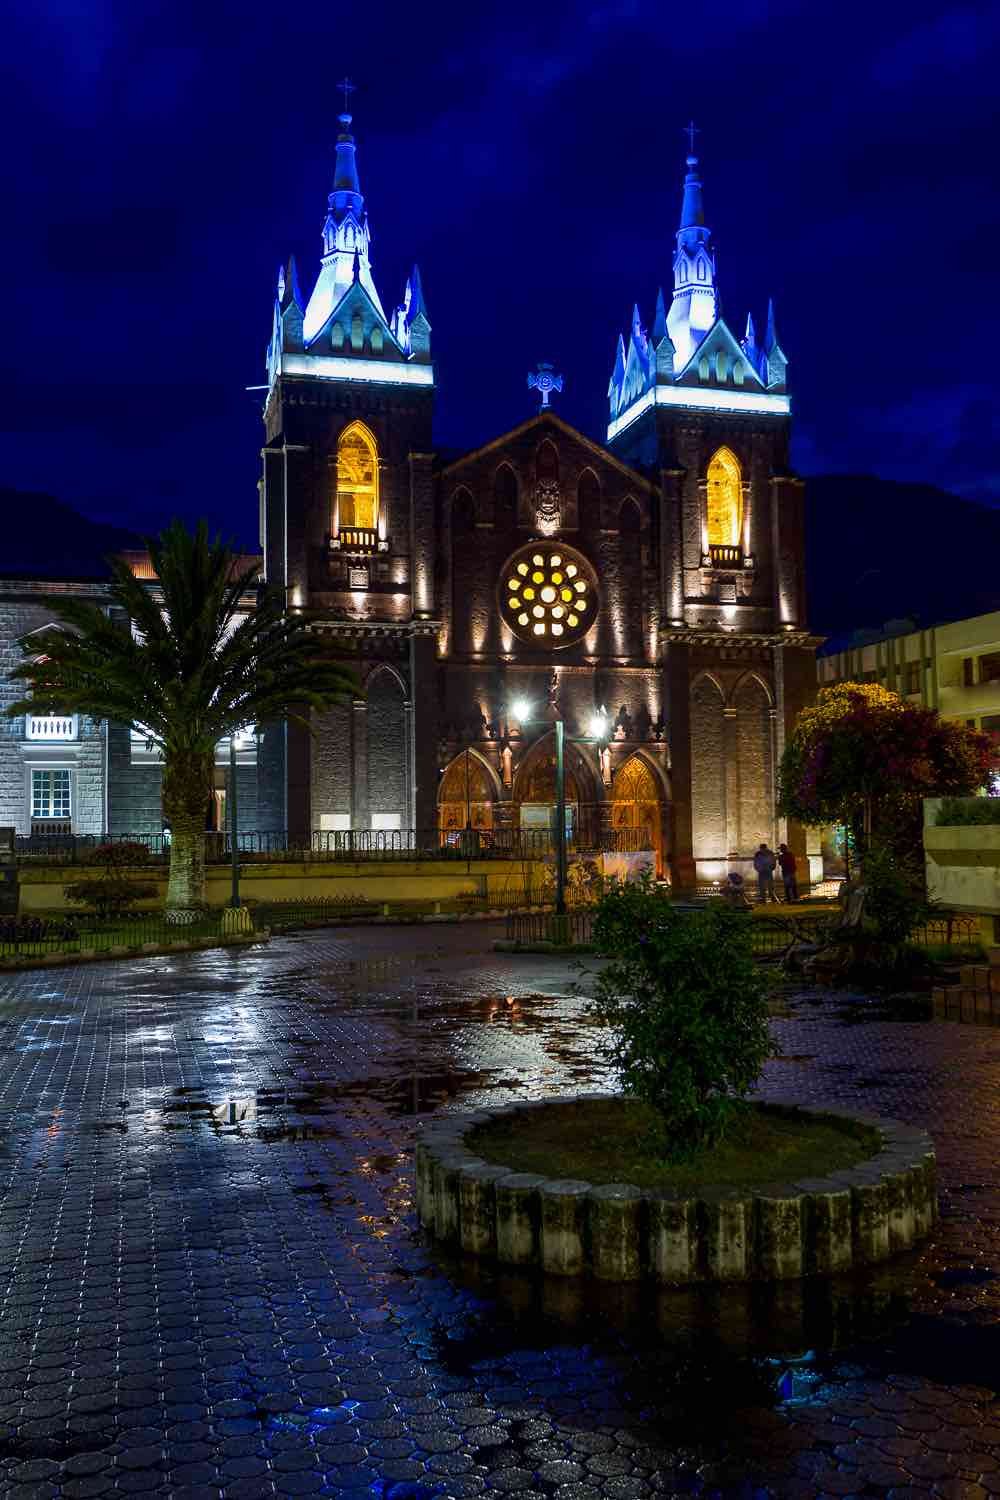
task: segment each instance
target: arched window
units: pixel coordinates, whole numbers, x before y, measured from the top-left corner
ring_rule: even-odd
[[[500,465],[494,478],[494,524],[499,527],[510,527],[516,523],[517,515],[518,491],[517,479],[511,467],[505,463]]]
[[[578,524],[584,532],[597,532],[601,523],[601,493],[599,483],[592,470],[586,468],[579,478],[577,490]]]
[[[709,378],[709,361],[707,356],[703,356],[699,359],[698,368],[699,379],[704,382],[707,382]]]
[[[728,357],[725,351],[719,350],[716,355],[716,369],[717,379],[722,383],[726,382],[728,370]]]
[[[740,465],[734,454],[725,446],[716,451],[709,463],[707,477],[707,529],[709,545],[740,546],[742,522],[742,494]]]
[[[340,530],[355,528],[376,530],[378,522],[378,463],[376,443],[370,431],[361,422],[354,422],[343,431],[338,442],[337,455],[337,493]]]
[[[557,450],[551,441],[547,439],[539,446],[536,457],[536,478],[540,481],[559,481],[559,463]]]

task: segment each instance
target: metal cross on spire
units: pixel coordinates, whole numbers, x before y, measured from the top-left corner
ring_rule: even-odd
[[[696,134],[701,133],[692,120],[687,126],[683,128],[683,133],[687,134],[689,139],[689,154],[694,156],[695,148],[695,138]]]
[[[338,83],[337,87],[343,90],[344,96],[344,114],[348,113],[350,108],[349,97],[356,89],[349,77],[345,76],[345,78]]]

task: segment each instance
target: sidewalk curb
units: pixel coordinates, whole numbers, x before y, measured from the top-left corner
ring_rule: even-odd
[[[115,945],[108,949],[55,950],[50,954],[22,958],[12,957],[0,958],[0,972],[20,972],[51,967],[157,956],[170,956],[182,952],[205,951],[217,948],[247,947],[270,942],[270,928],[251,934],[234,934],[218,938],[211,937],[186,940],[181,939],[166,943],[155,943],[132,945]]]

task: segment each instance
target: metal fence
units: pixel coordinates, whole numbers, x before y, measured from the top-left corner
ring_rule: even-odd
[[[138,913],[101,921],[85,916],[61,915],[49,917],[38,916],[0,917],[0,958],[23,957],[43,957],[56,951],[78,952],[82,951],[109,952],[115,948],[136,948],[146,944],[162,945],[173,941],[220,936],[222,912],[207,912],[191,924],[169,924],[161,913]]]
[[[292,832],[286,830],[245,832],[237,835],[237,849],[246,861],[273,862],[457,859],[545,859],[554,853],[554,838],[548,829],[434,830],[371,830]],[[144,846],[152,863],[169,861],[170,834],[142,832],[111,836],[58,833],[36,833],[15,836],[15,853],[20,860],[42,863],[77,864],[92,862],[96,851],[109,844],[134,843]],[[569,855],[604,852],[634,853],[649,846],[648,836],[642,829],[592,829],[581,825],[566,842]],[[205,857],[208,864],[230,861],[233,846],[228,832],[205,832]]]
[[[509,912],[507,919],[507,940],[525,944],[547,942],[588,944],[592,942],[594,909],[584,906],[558,918],[554,912]],[[755,957],[774,957],[783,953],[795,944],[818,939],[822,930],[835,920],[834,914],[829,909],[806,916],[800,915],[790,919],[746,916],[750,926],[752,952]],[[916,929],[909,940],[915,945],[930,948],[940,946],[973,946],[981,940],[977,918],[959,914],[945,914]]]

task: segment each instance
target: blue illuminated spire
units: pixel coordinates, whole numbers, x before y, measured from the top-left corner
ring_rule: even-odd
[[[333,189],[328,195],[327,212],[323,227],[323,253],[320,273],[305,312],[304,328],[307,345],[318,335],[345,294],[355,282],[359,282],[384,321],[385,315],[372,278],[370,262],[370,229],[358,175],[355,140],[351,132],[352,116],[346,111],[339,115],[340,132],[337,137]]]
[[[657,345],[667,332],[667,318],[663,291],[662,287],[658,290],[652,334],[653,343]]]
[[[698,159],[693,150],[695,127],[687,127],[691,147],[686,158],[687,172],[684,181],[680,220],[676,237],[673,298],[667,320],[667,327],[675,349],[675,366],[679,371],[686,366],[698,346],[718,317],[718,293],[715,283],[716,265],[705,220],[701,181],[698,171]]]
[[[784,388],[787,382],[787,359],[778,341],[776,330],[773,300],[769,298],[764,351],[765,358],[762,362],[762,373],[766,375],[767,389]]]

